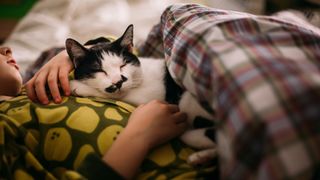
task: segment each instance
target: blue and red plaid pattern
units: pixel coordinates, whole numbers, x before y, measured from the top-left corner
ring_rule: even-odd
[[[194,4],[180,4],[168,7],[161,16],[161,21],[153,28],[145,42],[139,48],[139,54],[145,56],[164,57],[170,73],[178,83],[193,94],[205,108],[209,110],[217,120],[217,137],[219,152],[219,165],[223,179],[246,179],[250,178],[269,179],[309,179],[319,177],[320,163],[320,30],[306,23],[299,24],[283,20],[279,17],[267,16],[260,16],[232,11],[219,10]]]

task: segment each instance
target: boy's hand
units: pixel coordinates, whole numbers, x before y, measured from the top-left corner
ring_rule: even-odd
[[[140,106],[131,114],[128,124],[108,151],[104,154],[103,160],[126,179],[132,179],[140,166],[143,160],[151,149],[158,145],[162,144],[179,135],[187,128],[186,119],[187,117],[185,113],[180,112],[178,106],[155,100]]]
[[[52,97],[55,103],[60,103],[62,99],[59,90],[60,85],[65,95],[71,95],[69,84],[68,73],[73,69],[73,65],[69,58],[68,53],[64,50],[58,54],[54,57],[46,64],[25,84],[27,95],[31,100],[35,102],[39,102],[43,104],[48,104],[49,102],[48,96],[46,93],[46,85],[48,86]]]
[[[133,138],[142,138],[147,145],[151,148],[164,143],[175,137],[179,135],[186,130],[187,124],[187,115],[184,113],[179,111],[178,105],[168,104],[165,102],[155,100],[140,106],[131,114],[128,124],[126,128],[126,133],[132,133]]]

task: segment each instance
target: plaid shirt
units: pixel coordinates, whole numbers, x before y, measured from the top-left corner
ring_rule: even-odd
[[[305,22],[286,21],[280,17],[264,16],[257,16],[239,12],[219,10],[194,4],[180,4],[168,7],[164,12],[159,23],[154,26],[147,39],[139,48],[139,54],[143,56],[164,57],[170,73],[178,83],[193,94],[206,109],[210,111],[217,120],[217,138],[220,155],[219,163],[222,179],[246,179],[250,178],[267,179],[304,179],[319,178],[320,164],[320,37],[319,30]]]

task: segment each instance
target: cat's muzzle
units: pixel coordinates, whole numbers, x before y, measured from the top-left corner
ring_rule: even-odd
[[[105,91],[109,93],[113,93],[117,91],[118,89],[120,90],[122,86],[122,85],[126,80],[127,82],[127,78],[125,76],[121,75],[121,80],[114,84],[113,84],[110,86],[106,88],[105,87]]]

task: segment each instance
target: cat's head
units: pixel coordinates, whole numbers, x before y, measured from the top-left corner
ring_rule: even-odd
[[[66,40],[66,50],[75,67],[74,74],[74,78],[79,81],[102,93],[107,97],[114,98],[120,98],[126,94],[131,89],[139,86],[142,80],[142,74],[138,58],[132,53],[133,45],[133,25],[129,25],[122,36],[116,40],[112,42],[104,38],[99,38],[89,41],[83,45],[76,41],[70,38]]]

